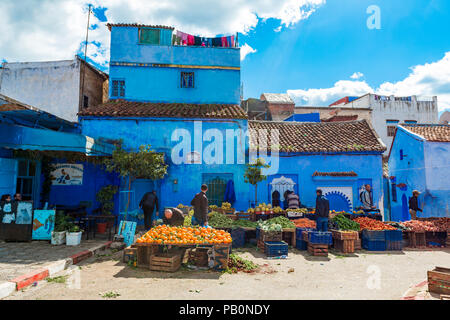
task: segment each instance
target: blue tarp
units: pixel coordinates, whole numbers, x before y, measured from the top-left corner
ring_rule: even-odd
[[[46,129],[39,129],[3,123],[0,123],[0,147],[15,149],[30,150],[53,151],[63,151],[80,152],[90,156],[110,156],[115,148],[112,144],[97,141],[90,137],[79,134],[73,133],[60,132]]]
[[[284,120],[284,121],[299,122],[317,122],[315,123],[321,122],[320,117],[320,113],[310,113],[306,114],[295,114]]]

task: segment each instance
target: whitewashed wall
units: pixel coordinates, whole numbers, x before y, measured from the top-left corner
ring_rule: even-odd
[[[5,63],[1,74],[0,85],[0,93],[11,98],[53,114],[61,118],[71,121],[77,121],[77,116],[79,105],[80,79],[80,62],[76,59],[73,60],[50,62],[16,63]]]

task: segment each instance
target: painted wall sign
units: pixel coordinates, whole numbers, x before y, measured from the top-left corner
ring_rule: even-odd
[[[51,240],[51,234],[54,229],[55,225],[55,218],[56,210],[35,210],[34,213],[33,225],[32,238],[34,240]]]
[[[30,225],[32,224],[33,210],[33,204],[32,202],[22,201],[23,202],[19,202],[17,206],[16,219],[15,223],[18,225]]]
[[[55,169],[51,172],[52,180],[52,184],[60,186],[71,185],[83,185],[83,178],[84,166],[81,164],[54,164]]]
[[[127,246],[131,246],[134,242],[134,240],[137,224],[136,222],[124,221],[123,220],[120,224],[119,229],[119,235],[122,235],[124,238],[124,242]]]

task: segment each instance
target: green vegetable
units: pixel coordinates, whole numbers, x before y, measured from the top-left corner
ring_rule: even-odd
[[[294,228],[296,227],[294,223],[287,218],[282,216],[278,216],[280,217],[273,218],[269,220],[266,221],[267,223],[272,224],[280,224],[283,229]]]
[[[260,220],[258,223],[259,228],[264,231],[282,231],[283,227],[279,224],[273,223],[268,222],[270,221],[265,221]]]
[[[255,222],[254,222],[247,220],[237,220],[233,222],[233,227],[244,227],[251,228],[255,228],[259,225]]]
[[[347,230],[358,231],[360,230],[360,226],[359,223],[345,217],[344,215],[340,214],[338,215],[337,215],[333,218],[330,220],[338,226],[340,230]]]
[[[225,215],[217,212],[213,212],[209,214],[209,218],[208,222],[211,227],[216,228],[231,228],[233,225],[233,220]]]

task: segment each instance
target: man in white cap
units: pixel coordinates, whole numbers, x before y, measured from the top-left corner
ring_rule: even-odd
[[[409,210],[411,217],[412,220],[416,220],[417,218],[417,211],[423,212],[422,209],[419,208],[418,203],[418,197],[420,194],[421,193],[417,190],[415,190],[413,191],[413,195],[409,200]]]

